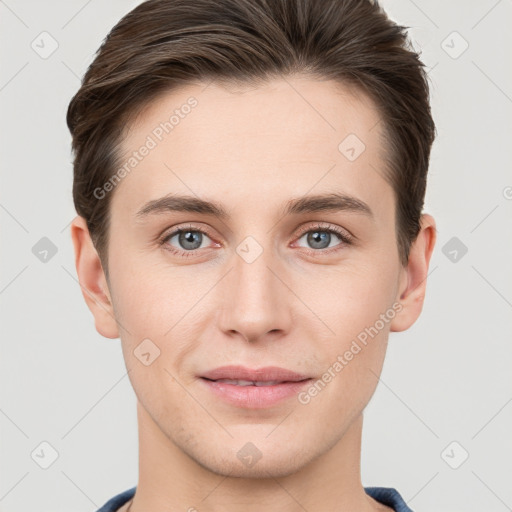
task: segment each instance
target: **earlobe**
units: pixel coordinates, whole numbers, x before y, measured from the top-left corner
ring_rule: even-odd
[[[428,214],[422,214],[420,222],[421,224],[421,229],[416,239],[411,246],[408,263],[407,267],[403,269],[401,280],[396,299],[401,304],[402,308],[399,314],[391,321],[390,329],[393,333],[403,331],[412,326],[419,316],[422,310],[425,296],[429,264],[435,244],[436,238],[436,226],[434,218]]]
[[[94,317],[96,329],[102,336],[109,338],[119,338],[119,333],[117,323],[115,319],[110,293],[101,261],[91,239],[85,219],[78,215],[71,223],[71,234],[75,255],[75,265],[83,296]]]

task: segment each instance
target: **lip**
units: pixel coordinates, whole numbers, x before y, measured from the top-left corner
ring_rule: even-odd
[[[240,408],[251,409],[264,409],[275,405],[298,394],[305,386],[309,385],[312,378],[292,371],[277,367],[266,367],[253,370],[242,366],[224,366],[203,374],[199,380],[205,385],[208,390],[228,403]],[[215,382],[220,379],[244,380],[253,381],[282,381],[277,384],[268,386],[243,386],[222,382]]]
[[[310,378],[309,376],[300,374],[286,369],[274,366],[269,366],[256,369],[252,369],[242,366],[229,365],[231,366],[223,366],[201,374],[200,377],[212,380],[226,379],[237,380],[264,381],[298,382]]]

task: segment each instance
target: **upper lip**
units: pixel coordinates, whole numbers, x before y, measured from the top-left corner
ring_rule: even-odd
[[[229,379],[232,380],[244,380],[257,382],[261,381],[298,382],[310,378],[310,377],[282,368],[274,366],[269,366],[255,369],[251,369],[243,366],[237,366],[232,365],[228,366],[222,366],[202,374],[201,377],[211,380]]]

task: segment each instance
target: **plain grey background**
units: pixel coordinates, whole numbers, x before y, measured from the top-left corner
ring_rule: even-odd
[[[404,333],[392,333],[380,384],[365,413],[362,459],[362,484],[396,487],[414,511],[512,511],[512,269],[512,172],[512,73],[511,0],[450,1],[386,0],[381,2],[393,20],[411,27],[410,34],[430,73],[433,112],[438,132],[432,155],[425,210],[436,218],[439,238],[432,258],[424,311],[414,326]],[[71,195],[72,171],[69,135],[65,121],[67,106],[100,43],[116,22],[140,2],[123,0],[54,1],[0,0],[0,103],[1,107],[0,268],[1,355],[0,360],[0,511],[93,512],[115,494],[136,485],[138,472],[135,397],[127,377],[119,341],[100,337],[77,283],[69,226],[75,214]]]

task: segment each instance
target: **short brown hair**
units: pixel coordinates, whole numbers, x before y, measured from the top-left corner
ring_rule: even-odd
[[[77,213],[85,218],[92,239],[108,276],[107,256],[110,194],[99,200],[94,191],[108,181],[120,164],[120,148],[126,129],[137,114],[161,93],[191,82],[214,80],[241,83],[262,82],[266,79],[298,73],[321,79],[333,79],[364,92],[374,101],[383,120],[387,158],[385,177],[394,190],[396,209],[396,234],[401,264],[407,265],[411,243],[417,238],[423,206],[431,146],[435,137],[435,126],[430,112],[428,80],[423,64],[409,42],[406,29],[390,20],[376,0],[149,0],[140,4],[120,20],[106,37],[83,78],[82,85],[70,102],[67,113],[67,123],[71,133],[74,156],[73,197]]]

